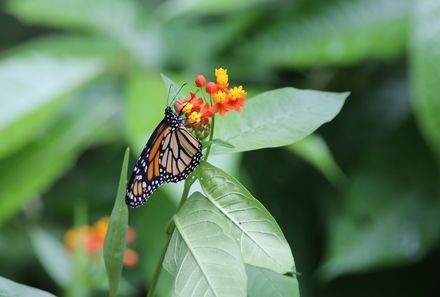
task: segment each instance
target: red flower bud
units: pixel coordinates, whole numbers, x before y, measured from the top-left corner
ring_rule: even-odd
[[[212,95],[212,94],[216,93],[218,89],[217,85],[213,82],[209,82],[206,87],[206,91],[210,94]]]
[[[195,84],[196,82],[197,87],[203,87],[206,83],[206,78],[202,75],[197,75],[195,79]]]

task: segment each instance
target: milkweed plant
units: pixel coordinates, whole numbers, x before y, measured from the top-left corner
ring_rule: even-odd
[[[168,239],[154,276],[148,285],[148,297],[156,296],[157,283],[164,268],[173,278],[170,296],[215,296],[220,297],[271,296],[299,296],[296,268],[291,248],[275,219],[261,203],[234,177],[209,162],[209,156],[213,154],[227,154],[288,145],[297,142],[315,131],[318,127],[334,118],[340,110],[349,94],[303,90],[287,87],[269,91],[249,97],[244,86],[230,84],[228,70],[220,67],[215,72],[215,81],[208,82],[204,75],[197,75],[192,89],[187,96],[172,102],[172,107],[181,119],[183,124],[201,144],[203,156],[195,170],[185,178],[184,186],[179,205],[166,230]],[[109,284],[110,296],[117,296],[123,265],[127,260],[126,251],[129,211],[125,201],[129,152],[127,148],[124,158],[116,201],[109,221],[104,246],[104,258]],[[177,96],[176,84],[163,75],[166,88],[172,90],[171,95]],[[197,180],[203,192],[192,192],[191,188]],[[149,207],[147,203],[141,207]]]

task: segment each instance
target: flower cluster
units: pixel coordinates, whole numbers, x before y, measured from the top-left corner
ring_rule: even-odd
[[[175,104],[175,110],[180,113],[185,117],[187,126],[192,128],[197,132],[199,137],[203,138],[209,135],[210,125],[211,124],[210,119],[214,117],[217,112],[221,116],[223,116],[229,111],[235,110],[236,111],[241,112],[241,108],[245,106],[244,101],[247,94],[242,85],[229,88],[229,77],[226,69],[219,68],[215,70],[216,82],[207,82],[206,78],[202,75],[197,75],[195,79],[195,83],[198,88],[197,92],[190,92],[190,96],[183,100],[178,100]],[[197,94],[200,90],[203,95],[204,89],[210,98],[209,103],[203,97],[198,97]]]
[[[67,231],[64,239],[66,248],[69,252],[73,251],[77,243],[81,244],[87,254],[92,255],[102,255],[106,233],[108,228],[109,217],[103,217],[92,226],[88,225],[77,228],[72,228]],[[129,267],[134,267],[138,262],[139,256],[133,249],[126,249],[124,257],[124,266]],[[135,232],[133,228],[129,226],[127,235],[126,244],[129,244],[133,242],[135,238]]]

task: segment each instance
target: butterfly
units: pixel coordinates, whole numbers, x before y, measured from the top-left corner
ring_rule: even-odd
[[[186,178],[196,167],[200,162],[202,154],[202,145],[188,130],[184,125],[184,120],[168,106],[165,110],[165,116],[153,132],[134,167],[131,177],[127,185],[126,198],[126,204],[134,208],[139,207],[145,203],[153,193],[156,190],[164,183],[172,182],[176,183]]]

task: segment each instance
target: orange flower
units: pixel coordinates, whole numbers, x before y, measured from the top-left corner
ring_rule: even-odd
[[[188,122],[191,124],[198,124],[201,120],[201,116],[202,116],[200,112],[197,112],[195,111],[191,113],[188,117]]]
[[[87,254],[92,255],[102,254],[104,245],[105,238],[108,227],[109,217],[103,217],[92,226],[82,226],[78,228],[72,228],[67,231],[65,235],[65,244],[66,248],[69,252],[73,251],[78,241],[84,249]],[[129,226],[126,240],[127,244],[132,242],[135,237],[135,232],[133,228]],[[131,267],[137,264],[137,259],[132,254],[131,256],[130,266]],[[131,254],[136,253],[134,251],[127,249]]]
[[[239,87],[235,87],[229,90],[228,94],[229,96],[229,106],[233,109],[239,112],[241,112],[241,107],[245,107],[244,101],[246,97],[247,93],[246,92],[241,85]]]
[[[209,125],[210,123],[209,118],[211,118],[215,116],[214,112],[211,109],[211,107],[209,103],[205,103],[205,104],[202,108],[200,112],[201,114],[201,119],[204,121],[205,125]]]
[[[179,105],[180,109],[175,109],[178,111],[186,114],[190,114],[193,112],[198,112],[200,111],[200,107],[203,103],[203,99],[201,98],[197,98],[195,93],[191,92],[190,93],[190,97],[187,98],[179,103]]]
[[[212,108],[212,112],[219,112],[220,114],[220,116],[224,116],[227,111],[231,110],[231,108],[228,103],[229,103],[229,99],[227,94],[224,91],[220,90],[219,91],[215,93],[213,98],[215,103],[213,107]]]

